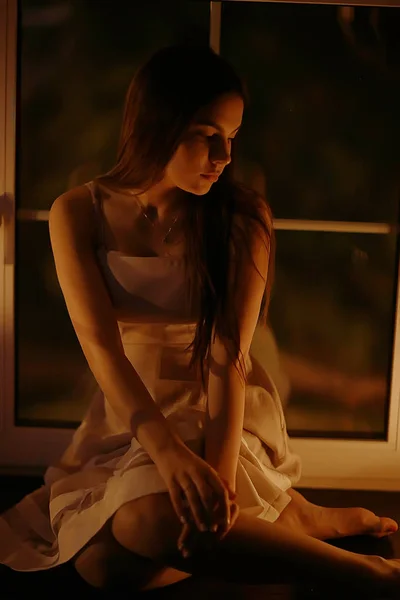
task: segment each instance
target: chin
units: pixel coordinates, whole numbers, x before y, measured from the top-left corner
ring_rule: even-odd
[[[197,188],[192,190],[191,191],[192,194],[199,196],[205,195],[208,193],[211,186],[208,186],[208,189],[203,189],[201,190]]]
[[[188,193],[199,196],[207,194],[213,184],[213,182],[209,182],[205,180],[202,181],[194,185],[183,185],[179,188]]]
[[[205,178],[201,177],[201,180],[198,185],[197,188],[198,191],[194,193],[196,193],[199,195],[203,195],[209,192],[213,185],[217,183],[218,179],[216,180],[208,180]]]

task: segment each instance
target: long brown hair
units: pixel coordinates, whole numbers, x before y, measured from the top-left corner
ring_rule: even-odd
[[[162,179],[166,167],[180,144],[183,135],[199,111],[213,102],[222,94],[237,93],[247,105],[248,96],[244,84],[230,64],[207,46],[177,45],[159,50],[137,71],[129,87],[125,102],[124,113],[116,164],[108,173],[97,179],[113,189],[147,190]],[[198,366],[205,386],[205,370],[209,363],[213,332],[224,340],[234,363],[241,362],[238,322],[233,304],[229,296],[232,270],[232,252],[238,257],[248,250],[253,227],[237,227],[238,222],[255,226],[267,241],[269,248],[269,269],[258,322],[265,324],[273,279],[275,244],[271,213],[266,200],[233,178],[233,160],[224,170],[219,179],[204,196],[190,195],[185,209],[184,224],[186,231],[186,268],[190,303],[195,303],[198,309],[197,327],[192,344],[192,365]]]

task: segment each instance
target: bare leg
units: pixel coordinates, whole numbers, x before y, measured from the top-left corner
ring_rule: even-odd
[[[277,521],[282,526],[302,532],[321,540],[332,539],[358,535],[370,535],[374,537],[384,537],[398,530],[397,522],[389,518],[376,516],[373,512],[363,508],[329,508],[316,505],[309,502],[296,490],[292,489],[287,492],[293,497],[291,501],[281,514]]]
[[[114,516],[112,522],[112,532],[116,540],[125,548],[136,554],[160,561],[181,571],[216,577],[222,580],[252,584],[291,583],[301,581],[315,582],[317,574],[321,579],[334,576],[335,581],[361,587],[361,580],[369,589],[379,579],[371,565],[370,557],[359,555],[331,546],[304,534],[292,531],[276,523],[270,523],[241,513],[233,527],[224,540],[213,545],[211,553],[207,545],[200,545],[191,557],[184,559],[177,550],[176,544],[181,530],[181,526],[172,507],[168,494],[154,494],[128,503],[121,507]]]
[[[125,548],[119,544],[111,533],[111,519],[103,528],[80,552],[75,558],[74,565],[78,572],[87,583],[101,589],[114,588],[121,579],[133,589],[151,589],[175,583],[189,577],[190,573],[157,563]],[[309,502],[296,490],[292,489],[287,491],[293,498],[275,523],[294,531],[306,534],[321,540],[360,534],[371,534],[380,537],[385,526],[398,527],[392,519],[381,519],[365,509],[358,508],[342,509],[332,509],[318,506]],[[160,513],[160,505],[157,521],[161,518],[163,522],[162,528],[171,527],[167,524],[171,519],[171,511],[166,502],[166,514]],[[176,535],[172,530],[171,535]]]
[[[136,554],[128,550],[119,544],[111,533],[111,521],[110,519],[98,533],[75,557],[73,562],[78,573],[87,583],[96,588],[104,590],[110,589],[115,593],[120,585],[125,589],[128,587],[133,590],[142,590],[154,587],[160,587],[177,582],[190,576],[190,574],[183,573],[171,567],[158,564],[152,560]]]

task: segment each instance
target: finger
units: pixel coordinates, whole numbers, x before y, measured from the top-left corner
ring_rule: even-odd
[[[233,490],[229,489],[229,496],[230,500],[235,500],[237,496],[237,493],[232,491]]]
[[[210,532],[200,533],[196,528],[188,526],[182,531],[179,542],[180,542],[180,549],[184,557],[185,556],[190,556],[198,545],[205,551],[209,551],[215,548],[215,544],[225,538],[234,525],[239,515],[239,506],[235,503],[230,503],[230,525],[227,527],[221,526],[213,533]]]
[[[221,540],[225,538],[234,525],[239,515],[240,510],[238,505],[236,503],[232,503],[230,507],[230,523],[228,527],[221,527],[216,534],[216,535],[220,541]]]
[[[169,493],[173,507],[181,523],[185,524],[189,522],[190,518],[190,509],[187,503],[185,503],[185,499],[182,495],[182,491],[180,486],[173,482],[169,489]]]
[[[178,548],[181,553],[184,557],[190,556],[193,552],[195,548],[200,540],[200,538],[204,537],[208,533],[200,533],[194,524],[190,525],[191,524],[183,526],[178,542]]]
[[[216,496],[215,491],[208,483],[203,480],[195,481],[200,499],[202,503],[204,518],[203,516],[203,520],[208,530],[212,531],[215,524],[215,512],[219,505],[220,501]]]
[[[222,524],[227,525],[230,519],[230,501],[228,491],[224,484],[222,483],[220,479],[216,477],[216,478],[211,481],[214,489],[214,493],[218,503],[216,510],[214,512],[214,524],[218,525],[218,526]]]
[[[186,484],[186,489],[182,490],[187,499],[191,513],[191,515],[197,527],[201,531],[206,531],[208,528],[206,522],[206,517],[203,504],[200,497],[198,489],[194,482],[192,480]]]
[[[188,524],[184,524],[182,528],[181,533],[178,539],[177,546],[180,551],[186,547],[187,547],[189,538],[190,538],[190,527]]]
[[[228,491],[229,497],[232,500],[234,500],[237,496],[236,492],[232,489],[228,482],[225,478],[221,477],[221,479],[225,485]]]

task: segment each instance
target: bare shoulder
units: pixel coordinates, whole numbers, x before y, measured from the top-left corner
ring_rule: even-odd
[[[76,241],[80,240],[82,241],[91,239],[94,232],[93,205],[90,191],[85,185],[81,185],[66,191],[55,199],[51,207],[49,215],[49,221],[50,233],[52,237],[62,235],[68,233],[72,234]]]
[[[58,279],[70,317],[86,357],[94,357],[99,348],[105,348],[120,352],[117,333],[118,329],[113,306],[97,258],[94,240],[95,224],[92,200],[90,190],[85,186],[79,186],[68,191],[56,198],[50,210],[49,225],[51,245]],[[95,364],[89,363],[97,380],[102,376]]]
[[[51,207],[50,212],[51,216],[60,212],[66,212],[83,216],[88,210],[92,208],[92,201],[89,189],[84,185],[80,185],[69,190],[63,193],[55,199]]]

